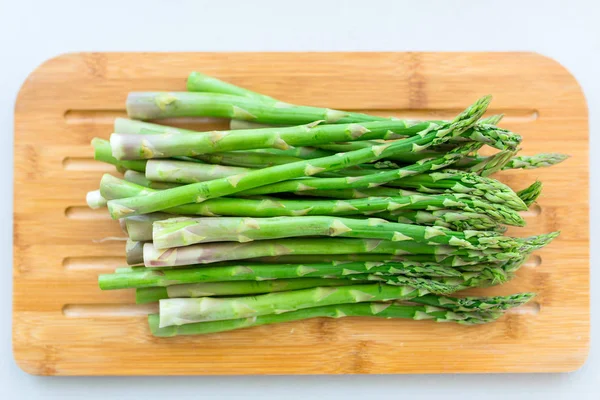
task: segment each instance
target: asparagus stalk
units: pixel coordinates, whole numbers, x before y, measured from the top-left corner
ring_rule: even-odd
[[[380,172],[380,170],[374,169],[361,170],[357,169],[346,169],[339,171],[342,176],[351,175],[346,177],[299,179],[262,186],[251,190],[242,192],[242,195],[257,195],[306,190],[350,188],[361,188],[379,185],[408,176],[435,170],[443,168],[453,164],[460,159],[473,148],[480,145],[476,143],[470,143],[459,147],[440,157],[398,169]],[[237,168],[207,165],[166,160],[149,160],[145,177],[155,181],[177,183],[194,183],[207,180],[209,173],[214,174],[216,178],[235,175]],[[214,169],[221,173],[221,177],[214,172],[212,167],[218,167]],[[239,170],[239,174],[253,170]],[[333,175],[341,175],[337,173]]]
[[[451,192],[465,193],[471,195],[483,197],[491,202],[505,205],[515,210],[520,211],[527,210],[527,207],[514,191],[509,187],[496,180],[478,176],[479,175],[456,170],[445,170],[440,172],[436,172],[414,176],[408,176],[399,181],[389,182],[387,185],[412,188],[428,193]]]
[[[126,260],[127,264],[132,265],[139,264],[143,263],[143,248],[144,242],[136,241],[128,239],[126,243],[126,250],[125,248],[126,256]]]
[[[441,308],[426,306],[405,305],[400,302],[366,302],[368,303],[345,304],[315,307],[278,314],[268,314],[262,316],[227,320],[186,324],[177,326],[159,327],[160,318],[158,314],[151,314],[148,318],[150,329],[153,335],[159,337],[171,337],[181,335],[195,335],[222,332],[270,324],[295,321],[322,317],[329,318],[352,317],[377,317],[389,319],[393,318],[419,320],[430,320],[438,322],[452,322],[465,325],[481,324],[496,321],[503,313],[495,311],[471,313],[463,312],[454,312]]]
[[[541,247],[537,244],[538,236],[527,240],[518,248],[512,251],[497,249],[487,249],[483,251],[457,248],[449,246],[433,246],[412,241],[401,241],[397,242],[369,239],[332,238],[320,239],[307,239],[303,238],[268,240],[243,243],[230,242],[199,244],[178,248],[158,249],[151,243],[145,243],[144,248],[144,264],[148,267],[175,266],[211,263],[230,260],[240,260],[259,257],[285,255],[334,254],[384,254],[401,255],[405,254],[418,255],[436,255],[441,259],[454,255],[470,257],[480,257],[482,261],[496,262],[509,260],[521,257],[519,253],[529,251],[534,247]],[[543,246],[554,237],[547,239],[548,235],[540,235],[539,239]]]
[[[462,272],[456,268],[440,266],[435,263],[426,263],[394,261],[385,261],[341,262],[332,262],[293,264],[268,264],[256,262],[240,263],[239,262],[214,264],[210,266],[201,265],[183,268],[161,269],[138,267],[129,267],[125,269],[121,269],[113,274],[104,274],[99,276],[99,285],[102,290],[153,287],[164,287],[178,284],[207,283],[225,281],[257,281],[306,278],[342,278],[360,274],[382,274],[386,275],[399,274],[411,277],[436,276],[445,277],[462,277]],[[481,264],[479,270],[482,271],[486,268],[494,268],[494,264]]]
[[[219,93],[246,97],[266,102],[276,102],[276,100],[268,96],[248,90],[210,76],[197,72],[191,72],[187,80],[187,90],[191,92],[202,92]]]
[[[163,211],[173,214],[212,216],[238,216],[261,217],[316,215],[355,215],[390,211],[394,213],[407,210],[430,210],[450,208],[487,215],[499,222],[511,225],[522,226],[526,223],[517,212],[501,205],[489,203],[467,195],[455,194],[426,195],[418,194],[410,196],[388,198],[384,197],[359,198],[341,201],[335,200],[298,200],[276,199],[250,199],[220,198],[208,200],[199,204],[188,204],[167,209]],[[109,200],[143,195],[155,192],[151,189],[146,188],[106,174],[101,179],[100,190],[102,195]],[[397,195],[408,192],[402,190],[382,188],[372,188],[379,190],[383,189]],[[314,191],[334,196],[336,191]]]
[[[398,122],[406,125],[421,126],[421,130],[427,128],[428,122],[415,122],[403,121],[357,113],[322,108],[292,105],[280,102],[266,102],[247,97],[213,93],[165,92],[130,92],[127,101],[127,109],[129,117],[142,120],[175,117],[193,117],[204,116],[228,118],[268,124],[283,125],[295,125],[310,124],[316,121],[323,121],[328,124],[367,123],[375,123]],[[476,140],[483,140],[488,144],[503,150],[508,146],[514,149],[520,143],[521,138],[513,133],[488,124],[474,126],[467,136]],[[344,141],[347,139],[334,139],[329,141]],[[374,137],[363,137],[368,140]]]
[[[526,205],[528,208],[537,200],[541,193],[542,189],[542,182],[536,180],[533,184],[526,188],[516,193]]]
[[[93,209],[98,209],[106,206],[107,204],[107,200],[103,197],[102,196],[99,190],[93,190],[95,191],[91,191],[86,194],[86,202],[88,206],[89,207]]]
[[[303,289],[317,287],[325,287],[349,285],[348,281],[341,279],[305,278],[297,279],[284,279],[269,281],[245,281],[225,282],[201,283],[174,285],[166,287],[158,287],[142,288],[136,289],[136,303],[141,304],[156,302],[162,299],[173,298],[192,298],[212,296],[235,296],[255,294],[260,294]]]
[[[255,129],[273,127],[274,125],[256,123],[248,121],[242,120],[238,120],[232,119],[230,122],[230,130],[240,130]]]
[[[346,237],[389,240],[394,241],[412,241],[429,245],[444,245],[469,249],[504,248],[512,249],[519,246],[519,240],[484,231],[457,232],[441,228],[388,222],[380,219],[355,219],[326,216],[300,216],[294,217],[259,218],[237,217],[196,218],[182,217],[156,221],[153,225],[153,245],[158,249],[186,246],[198,243],[221,242],[248,242],[254,240],[278,239],[287,237],[322,236]]]
[[[194,298],[162,299],[159,303],[160,327],[198,322],[226,320],[231,319],[255,317],[268,314],[281,313],[307,308],[330,305],[376,301],[407,300],[428,293],[423,289],[419,290],[409,286],[395,286],[379,284],[364,284],[358,285],[331,287],[322,287],[252,296],[228,298],[212,298],[208,297]]]
[[[417,136],[377,147],[321,158],[267,168],[229,177],[206,182],[201,182],[150,194],[146,196],[139,196],[131,198],[112,200],[108,201],[108,209],[114,219],[122,218],[128,215],[136,215],[159,211],[172,207],[194,202],[199,203],[210,198],[220,197],[250,189],[256,187],[310,175],[330,170],[334,170],[383,158],[398,151],[416,150],[445,141],[452,135],[460,134],[474,123],[485,110],[489,101],[489,96],[479,100],[460,115],[444,129],[430,132],[422,136]]]

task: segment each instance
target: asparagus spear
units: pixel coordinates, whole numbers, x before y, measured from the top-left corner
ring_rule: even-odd
[[[455,194],[426,195],[418,194],[410,196],[386,198],[382,197],[361,198],[342,201],[332,200],[245,199],[225,198],[211,199],[199,204],[188,204],[167,209],[164,211],[173,214],[215,216],[225,215],[234,216],[263,217],[315,215],[355,215],[375,212],[390,211],[394,213],[406,210],[429,210],[449,208],[456,209],[488,215],[499,222],[511,225],[521,226],[526,223],[521,216],[513,210],[501,205],[489,203],[467,195]],[[146,188],[106,174],[101,179],[100,190],[102,195],[109,200],[155,193],[152,189]],[[396,195],[408,192],[395,189],[388,190]]]
[[[410,241],[403,241],[397,242],[369,239],[332,238],[320,239],[295,238],[291,239],[265,240],[243,243],[230,242],[199,244],[178,248],[158,249],[151,243],[145,243],[144,248],[144,263],[147,267],[174,266],[210,263],[231,260],[238,260],[261,257],[293,254],[298,255],[321,254],[351,254],[360,253],[401,255],[405,254],[420,255],[424,254],[439,256],[440,259],[454,255],[472,257],[479,257],[490,262],[503,261],[520,257],[519,252],[529,251],[533,247],[539,247],[536,243],[531,243],[534,239],[527,239],[519,248],[512,251],[496,249],[487,249],[483,251],[463,249],[443,245],[436,246]],[[547,244],[547,235],[540,235],[541,244]]]
[[[320,278],[341,278],[359,274],[399,274],[412,277],[434,276],[457,277],[463,276],[461,271],[455,268],[440,266],[434,262],[425,264],[424,263],[393,261],[358,261],[356,262],[334,262],[291,264],[268,264],[256,262],[241,263],[237,262],[221,263],[208,266],[202,265],[183,268],[163,269],[137,267],[122,269],[113,274],[104,274],[99,276],[99,285],[102,290],[151,287],[164,287],[176,284],[203,283],[226,281],[246,281],[255,280],[260,281],[277,279]],[[479,269],[493,268],[494,264],[482,264]]]
[[[405,167],[400,169],[374,173],[369,172],[365,175],[359,177],[353,176],[345,177],[300,179],[266,185],[243,192],[239,195],[257,195],[305,190],[351,188],[359,188],[370,187],[386,183],[392,180],[446,167],[454,163],[472,149],[479,146],[477,143],[470,143],[466,145],[460,146],[441,157]],[[149,179],[157,181],[181,183],[195,183],[208,178],[207,173],[213,171],[212,166],[174,161],[151,160],[148,164],[146,175]],[[228,172],[232,175],[236,171],[231,167],[221,167],[217,170],[222,171],[225,177]]]
[[[270,324],[288,322],[321,317],[331,318],[350,317],[377,317],[389,319],[396,318],[419,320],[430,320],[438,322],[453,322],[466,325],[480,324],[496,321],[503,313],[494,311],[473,313],[446,311],[446,309],[428,306],[416,306],[406,305],[399,302],[366,302],[368,303],[344,304],[309,308],[278,314],[271,314],[255,317],[186,324],[177,326],[159,327],[160,318],[158,314],[152,314],[148,316],[149,325],[153,335],[159,337],[169,337],[181,335],[192,335],[216,333]]]
[[[159,211],[172,207],[193,202],[199,203],[210,198],[220,197],[268,184],[310,175],[330,170],[334,170],[383,158],[398,151],[416,150],[445,141],[450,137],[461,133],[473,124],[485,110],[490,99],[486,97],[479,100],[460,115],[444,129],[430,132],[422,136],[417,136],[376,147],[332,156],[272,167],[229,177],[206,182],[201,182],[150,194],[146,196],[139,196],[131,198],[112,200],[108,201],[108,208],[114,220],[129,215],[136,215]]]
[[[126,258],[127,264],[132,265],[139,264],[143,263],[143,248],[144,242],[136,241],[128,239],[126,243],[126,248],[125,250],[126,254]]]
[[[290,237],[315,236],[332,236],[377,239],[396,241],[412,241],[429,245],[444,245],[469,249],[504,248],[512,249],[519,246],[519,240],[502,236],[492,232],[480,231],[457,232],[441,228],[388,222],[380,219],[355,219],[326,216],[300,216],[294,217],[259,218],[237,217],[196,218],[182,217],[156,221],[153,225],[153,242],[155,247],[160,249],[185,246],[198,243],[221,242],[245,242],[256,240],[276,239]]]
[[[364,123],[369,124],[385,123],[391,121],[402,123],[406,125],[421,126],[421,130],[427,128],[428,122],[421,122],[403,121],[357,113],[313,107],[297,106],[279,102],[266,102],[246,97],[212,93],[169,92],[130,92],[127,101],[127,110],[130,118],[145,120],[150,119],[177,117],[193,117],[204,116],[228,118],[263,123],[279,125],[294,125],[309,124],[315,121],[324,121],[328,124]],[[520,142],[521,138],[513,133],[488,124],[474,126],[467,136],[479,140],[483,140],[488,144],[503,150],[508,146],[514,149]],[[347,139],[334,139],[329,141],[344,141]],[[368,140],[373,137],[363,137]],[[247,130],[248,134],[253,130]]]
[[[533,184],[526,188],[516,193],[526,205],[529,208],[537,199],[540,195],[542,190],[542,182],[536,180]]]
[[[159,303],[160,327],[198,322],[245,318],[277,313],[282,313],[306,308],[330,305],[376,301],[407,300],[428,293],[423,289],[419,290],[409,286],[395,286],[379,284],[364,284],[358,285],[331,287],[322,287],[252,296],[225,298],[212,298],[208,297],[194,298],[162,299]]]
[[[246,97],[266,102],[276,102],[276,100],[268,96],[248,90],[210,76],[197,72],[191,72],[187,80],[187,90],[191,92],[206,92],[227,94]]]
[[[136,289],[136,303],[141,304],[155,302],[162,299],[173,298],[193,298],[211,296],[236,296],[254,294],[260,294],[318,287],[340,286],[347,285],[352,282],[341,279],[305,278],[297,279],[282,279],[270,281],[247,281],[225,282],[201,283],[174,285],[166,287],[153,287]]]

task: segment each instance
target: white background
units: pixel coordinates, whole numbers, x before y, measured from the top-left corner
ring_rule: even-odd
[[[117,378],[53,378],[28,376],[13,361],[11,348],[12,178],[13,106],[19,87],[29,73],[44,60],[64,52],[81,51],[379,51],[515,51],[534,51],[556,58],[573,73],[582,85],[589,104],[591,148],[600,151],[596,137],[600,132],[600,12],[597,1],[511,1],[385,1],[369,0],[355,1],[299,0],[293,1],[156,1],[148,0],[130,1],[0,0],[0,177],[1,265],[3,271],[0,282],[0,397],[7,399],[70,398],[162,398],[278,398],[293,399],[321,397],[332,398],[419,398],[552,399],[599,399],[591,391],[600,388],[599,310],[600,298],[594,291],[600,289],[598,273],[592,272],[592,344],[589,358],[582,370],[569,374],[365,376]],[[599,200],[597,173],[592,172],[591,205]],[[598,208],[592,207],[591,221],[598,223]],[[591,172],[599,167],[598,159],[591,157]],[[599,254],[592,244],[592,268]],[[597,245],[597,229],[592,228],[592,243]]]

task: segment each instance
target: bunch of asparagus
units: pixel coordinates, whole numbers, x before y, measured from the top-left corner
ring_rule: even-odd
[[[502,116],[483,117],[491,98],[482,97],[451,121],[409,121],[322,108],[292,105],[196,72],[188,77],[188,92],[160,93],[130,93],[126,103],[129,119],[117,118],[110,141],[96,138],[92,141],[96,159],[114,165],[123,176],[103,175],[99,190],[88,193],[87,202],[91,208],[106,207],[127,234],[126,257],[129,265],[99,277],[100,288],[105,290],[135,288],[137,303],[159,302],[159,314],[149,315],[150,330],[157,336],[201,334],[318,317],[364,316],[478,324],[495,321],[508,309],[522,305],[534,296],[531,292],[499,297],[452,297],[456,292],[469,288],[496,285],[510,280],[531,252],[548,244],[559,232],[524,238],[504,236],[505,226],[524,226],[520,212],[528,209],[541,193],[542,185],[536,181],[519,193],[489,176],[501,170],[548,167],[567,158],[560,154],[516,155],[522,137],[497,126]],[[143,121],[176,117],[216,117],[232,119],[230,131],[197,132]],[[479,156],[478,152],[485,144],[500,150],[492,156]]]

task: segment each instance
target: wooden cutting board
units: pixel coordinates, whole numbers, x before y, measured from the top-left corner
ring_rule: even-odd
[[[25,81],[15,105],[14,278],[13,346],[15,359],[24,371],[41,375],[335,374],[498,372],[548,372],[571,371],[582,365],[588,353],[590,321],[589,302],[588,121],[586,101],[576,80],[557,62],[532,53],[79,53],[59,56],[42,64]],[[97,188],[102,172],[114,172],[113,168],[93,161],[89,142],[94,136],[109,138],[114,117],[123,116],[127,92],[138,90],[184,90],[187,73],[195,69],[289,102],[412,118],[450,118],[484,93],[494,95],[490,113],[506,113],[502,126],[524,135],[522,154],[559,151],[573,156],[555,168],[501,173],[501,180],[520,190],[539,177],[546,185],[538,206],[526,213],[527,227],[510,231],[523,236],[561,229],[561,236],[530,259],[514,281],[479,293],[502,294],[524,291],[538,292],[536,301],[493,324],[473,327],[412,321],[349,318],[338,320],[317,319],[206,336],[163,339],[151,337],[144,316],[152,307],[134,305],[133,291],[99,291],[96,277],[124,263],[123,242],[100,240],[123,236],[116,222],[110,221],[105,210],[95,211],[85,207],[85,192]],[[182,121],[197,129],[227,128],[227,121],[205,119]]]

